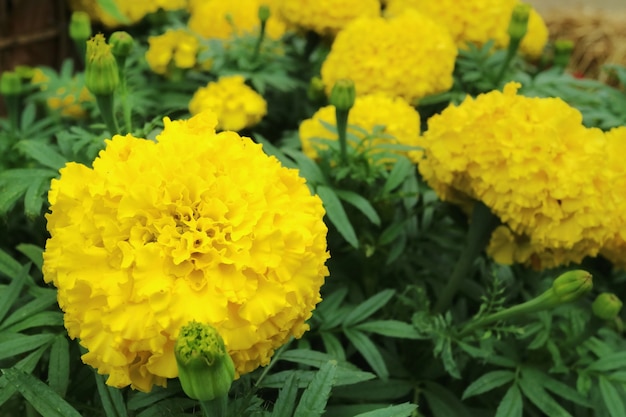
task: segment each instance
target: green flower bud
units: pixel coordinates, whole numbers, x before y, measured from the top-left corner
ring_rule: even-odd
[[[324,91],[324,85],[322,80],[318,77],[313,77],[310,81],[307,91],[307,96],[310,100],[315,101],[321,101],[326,99]]]
[[[259,8],[258,12],[258,16],[261,22],[264,23],[268,20],[271,14],[270,8],[266,5],[261,5]]]
[[[337,110],[342,111],[347,111],[351,109],[354,104],[356,96],[355,86],[353,81],[349,79],[339,79],[334,85],[331,91],[329,100],[332,105],[334,105]]]
[[[211,325],[191,322],[181,328],[175,347],[175,355],[178,367],[180,381],[184,392],[191,398],[203,401],[208,401],[227,395],[235,375],[234,363],[226,350],[223,340],[215,328]]]
[[[524,3],[518,3],[513,10],[510,22],[509,21],[508,34],[509,34],[511,43],[519,43],[527,33],[529,14],[530,16],[531,6]]]
[[[109,43],[112,47],[112,51],[113,55],[117,58],[119,57],[124,58],[128,57],[132,49],[134,44],[134,40],[131,35],[124,31],[117,31],[112,33],[109,39]]]
[[[575,301],[579,299],[592,290],[593,284],[592,276],[589,272],[581,270],[574,270],[563,273],[553,281],[552,289],[557,303],[563,303]]]
[[[92,35],[92,30],[91,23],[89,15],[85,12],[77,11],[72,13],[70,22],[69,27],[69,32],[70,38],[76,42],[86,42]]]
[[[574,47],[573,41],[569,40],[556,40],[554,44],[554,57],[553,61],[555,66],[563,68],[567,67],[569,63]]]
[[[20,75],[16,72],[12,71],[6,71],[1,74],[0,79],[0,95],[7,96],[17,96],[21,94],[22,90],[22,83]]]
[[[621,310],[623,304],[621,300],[614,294],[610,293],[600,293],[596,298],[592,304],[592,310],[595,316],[605,320],[611,320],[617,317]]]
[[[107,44],[103,34],[97,34],[87,42],[87,48],[85,74],[85,84],[88,90],[93,94],[97,96],[112,95],[119,83],[118,66],[111,50],[111,45]]]

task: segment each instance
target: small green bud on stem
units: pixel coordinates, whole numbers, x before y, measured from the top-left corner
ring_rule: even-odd
[[[622,301],[614,294],[610,293],[600,293],[596,298],[592,304],[592,310],[595,316],[601,319],[606,320],[612,320],[618,317],[623,305]]]
[[[336,122],[340,151],[341,160],[345,162],[347,158],[347,124],[349,112],[355,103],[356,93],[354,82],[349,79],[338,79],[331,90],[329,101],[336,108]]]

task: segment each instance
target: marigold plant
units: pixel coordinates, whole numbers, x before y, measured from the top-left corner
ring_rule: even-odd
[[[508,83],[503,92],[493,91],[475,98],[468,97],[458,106],[453,105],[429,119],[428,130],[422,135],[425,157],[420,163],[419,168],[426,181],[434,188],[442,199],[463,202],[473,199],[482,201],[498,216],[508,229],[501,229],[494,234],[490,251],[497,261],[504,263],[527,262],[541,268],[581,261],[585,256],[597,254],[614,226],[610,201],[603,197],[608,194],[606,171],[601,169],[604,156],[604,136],[601,130],[583,126],[581,113],[558,98],[532,98],[516,95],[519,83]]]
[[[107,27],[112,28],[120,26],[124,24],[132,24],[138,22],[147,15],[162,10],[170,11],[184,9],[187,7],[188,0],[136,0],[132,1],[114,0],[115,5],[121,14],[126,20],[122,21],[107,12],[102,8],[97,0],[68,0],[72,9],[76,11],[83,11],[89,14],[92,20],[103,23]]]
[[[387,19],[381,17],[359,18],[348,25],[337,36],[321,69],[321,76],[328,93],[337,80],[346,78],[354,80],[357,96],[381,91],[391,96],[402,97],[410,103],[428,95],[448,90],[453,84],[452,74],[457,53],[457,49],[452,38],[446,29],[419,12],[408,10],[400,15]]]
[[[189,104],[189,111],[194,115],[206,110],[210,110],[216,113],[219,121],[217,126],[218,130],[230,130],[239,131],[245,128],[253,126],[260,122],[267,112],[267,104],[264,98],[251,88],[245,84],[245,77],[238,75],[225,76],[214,82],[210,82],[204,87],[199,88],[194,94]]]
[[[207,111],[187,121],[164,120],[165,128],[155,142],[131,136],[113,136],[91,167],[69,162],[61,171],[61,178],[53,181],[49,196],[51,207],[47,216],[50,235],[44,256],[44,277],[58,288],[58,300],[68,333],[88,350],[82,360],[108,376],[107,384],[117,387],[129,385],[144,392],[178,375],[173,349],[180,327],[191,321],[212,324],[222,336],[239,376],[267,364],[274,350],[293,336],[298,338],[309,328],[305,322],[320,299],[319,291],[327,273],[326,228],[321,200],[310,192],[296,170],[284,168],[275,158],[266,156],[259,145],[233,132],[215,133],[216,117]]]

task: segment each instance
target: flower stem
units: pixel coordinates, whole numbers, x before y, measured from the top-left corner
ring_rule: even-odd
[[[252,58],[252,61],[255,62],[259,56],[262,43],[265,37],[266,27],[266,21],[261,21],[259,35],[256,41]]]
[[[465,277],[469,276],[475,260],[487,245],[493,231],[500,222],[497,216],[492,213],[487,206],[480,202],[476,202],[474,205],[467,238],[466,243],[456,264],[449,280],[434,308],[434,313],[442,313],[449,308],[454,297],[461,286]]]
[[[204,417],[227,417],[228,399],[228,394],[223,396],[217,397],[212,400],[208,401],[199,401],[203,412]]]
[[[337,108],[336,111],[336,124],[340,149],[340,160],[344,163],[347,159],[347,125],[349,110],[341,110]]]
[[[119,134],[119,128],[116,120],[114,116],[113,106],[114,102],[114,94],[106,94],[104,95],[95,95],[97,104],[103,119],[107,128],[112,135]]]

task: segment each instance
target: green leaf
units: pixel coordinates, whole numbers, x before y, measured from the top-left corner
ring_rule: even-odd
[[[107,417],[128,417],[124,400],[119,389],[105,385],[104,376],[97,374],[95,371],[94,374],[100,399],[104,410]]]
[[[620,394],[618,390],[615,386],[609,379],[602,375],[601,374],[598,378],[600,392],[605,406],[608,411],[610,416],[626,416],[626,408],[623,399],[623,394]]]
[[[432,417],[463,417],[471,415],[466,408],[453,393],[444,387],[436,383],[430,382],[424,382],[424,389],[422,392],[432,412]]]
[[[325,331],[321,331],[320,334],[325,349],[329,356],[339,361],[345,361],[346,357],[345,351],[341,342],[334,334]]]
[[[7,327],[2,329],[4,332],[13,333],[23,332],[25,330],[43,326],[62,327],[63,325],[63,313],[59,311],[46,311],[44,312],[40,312],[27,317],[20,321]]]
[[[345,328],[344,331],[345,335],[381,379],[387,379],[389,376],[389,372],[382,356],[379,350],[371,340],[363,333],[352,328]]]
[[[15,303],[15,302],[19,296],[26,281],[22,279],[17,278],[12,280],[10,284],[6,287],[3,290],[0,294],[0,324],[5,317],[8,311]]]
[[[56,393],[62,397],[64,397],[69,383],[70,361],[69,348],[69,343],[64,333],[56,336],[52,344],[50,351],[50,355],[48,371],[48,384]]]
[[[35,314],[57,303],[57,296],[56,291],[49,289],[45,289],[34,299],[16,310],[0,325],[0,329],[4,329],[12,325],[30,317]]]
[[[543,384],[544,388],[550,391],[560,397],[585,407],[592,407],[592,404],[579,392],[568,385],[555,379],[546,376],[543,380]]]
[[[397,158],[397,161],[391,171],[383,187],[382,194],[388,194],[404,182],[404,180],[415,172],[415,166],[409,159],[405,157]]]
[[[333,360],[324,364],[317,373],[303,394],[294,413],[294,417],[320,417],[324,412],[332,388],[334,384],[337,367],[337,362]]]
[[[0,360],[14,357],[22,353],[29,352],[49,343],[55,338],[55,334],[24,335],[19,333],[15,334],[9,334],[9,337],[3,337],[4,340],[0,341]]]
[[[385,306],[394,295],[396,290],[390,289],[386,289],[369,298],[354,308],[344,319],[343,324],[346,327],[352,326],[366,319]]]
[[[57,171],[66,164],[67,160],[50,145],[39,140],[23,140],[17,143],[17,148],[23,151],[28,156],[46,167]]]
[[[262,144],[262,149],[267,155],[276,157],[280,161],[283,166],[290,168],[295,168],[297,167],[279,148],[275,146],[260,134],[255,133],[254,137],[255,141]]]
[[[7,378],[8,382],[31,404],[34,409],[44,417],[81,417],[80,413],[69,404],[47,385],[38,379],[20,369],[10,368],[2,371]]]
[[[291,349],[293,350],[288,350],[282,353],[279,359],[314,367],[320,368],[329,361],[334,359],[336,359],[325,353],[308,349]],[[340,367],[347,367],[351,369],[356,369],[356,367],[346,362],[342,362],[337,365]]]
[[[498,406],[495,417],[523,417],[523,402],[521,393],[517,385],[513,384],[507,391]]]
[[[366,381],[356,384],[346,386],[338,387],[333,390],[333,398],[339,398],[357,401],[361,401],[366,398],[368,402],[378,402],[391,401],[404,398],[410,395],[414,389],[414,385],[410,381],[398,379],[390,379],[386,380],[377,379],[369,381]]]
[[[463,400],[470,397],[484,393],[510,382],[514,380],[515,376],[514,372],[506,370],[499,370],[490,372],[483,375],[468,386],[465,390],[462,396]]]
[[[22,265],[12,257],[0,248],[0,272],[6,276],[11,279],[15,279],[19,276],[22,269]]]
[[[35,351],[32,352],[13,366],[15,369],[19,369],[27,373],[32,373],[40,359],[47,350],[47,346],[44,346]],[[12,385],[7,385],[7,379],[3,374],[0,378],[0,395],[0,407],[16,393],[16,388]]]
[[[35,264],[40,271],[41,271],[43,263],[43,250],[40,246],[32,244],[27,244],[23,243],[25,244],[20,244],[16,247],[18,251],[27,256],[29,260]]]
[[[335,192],[340,199],[355,207],[370,220],[370,221],[377,226],[380,226],[381,222],[379,215],[369,201],[369,200],[354,192],[345,190],[335,190]]]
[[[97,0],[98,5],[105,13],[110,15],[113,18],[120,23],[125,24],[129,24],[130,22],[128,18],[123,14],[121,12],[117,6],[116,2],[113,0]]]
[[[287,378],[284,385],[280,390],[276,402],[272,411],[272,417],[292,417],[296,402],[296,398],[298,390],[298,386],[295,373],[293,374],[288,378]]]
[[[569,413],[562,407],[544,390],[542,381],[532,377],[527,377],[529,376],[522,371],[522,376],[519,380],[519,385],[524,395],[547,416],[573,417]]]
[[[5,213],[10,210],[20,197],[28,192],[31,200],[41,193],[43,185],[57,175],[56,171],[44,169],[14,169],[5,171],[0,174],[0,214]],[[36,202],[31,201],[29,206],[36,206]]]
[[[353,227],[344,209],[340,200],[334,190],[324,185],[320,185],[316,187],[316,192],[323,201],[327,217],[341,235],[349,244],[355,248],[359,248],[359,242]]]
[[[404,404],[395,405],[387,408],[381,409],[359,414],[354,417],[408,417],[412,415],[413,411],[417,409],[417,406],[414,404],[406,403]]]
[[[620,351],[611,353],[601,357],[601,358],[589,365],[586,370],[589,371],[597,371],[601,372],[621,369],[624,367],[624,363],[626,363],[626,351]]]
[[[300,175],[306,179],[312,186],[322,185],[327,183],[323,173],[317,164],[310,158],[299,151],[294,149],[284,148],[283,153],[293,159],[296,163],[300,172]]]
[[[353,327],[355,329],[366,332],[370,332],[389,337],[408,339],[420,339],[420,333],[410,324],[396,320],[379,320],[377,321],[370,321],[359,324]]]
[[[270,388],[282,388],[287,378],[293,373],[295,373],[299,388],[305,388],[316,375],[316,371],[289,370],[287,371],[280,371],[267,376],[258,385],[259,387]],[[335,378],[334,386],[340,386],[354,384],[373,379],[377,376],[372,373],[362,371],[360,370],[353,370],[348,368],[338,367]]]

